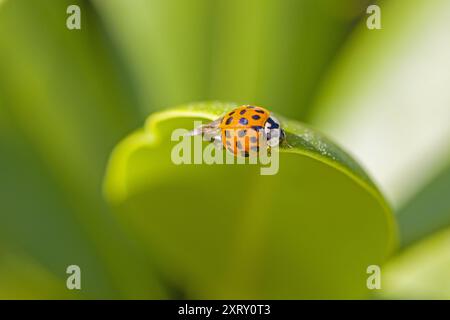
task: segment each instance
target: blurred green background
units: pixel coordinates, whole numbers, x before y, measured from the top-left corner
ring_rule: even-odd
[[[290,118],[313,125],[342,146],[364,167],[393,209],[399,229],[399,248],[388,260],[379,258],[382,254],[370,247],[374,256],[382,262],[382,290],[355,295],[367,298],[450,298],[450,92],[450,2],[443,0],[396,0],[375,2],[381,7],[382,30],[368,30],[366,8],[372,1],[350,0],[94,0],[90,1],[4,0],[0,2],[0,298],[84,298],[88,299],[115,298],[255,297],[255,287],[274,297],[352,298],[351,286],[329,294],[327,286],[316,273],[308,285],[289,288],[288,292],[275,284],[297,280],[295,272],[285,274],[281,268],[266,270],[271,276],[266,287],[244,286],[238,280],[227,288],[226,276],[214,284],[215,269],[223,260],[196,252],[186,256],[173,248],[192,239],[194,247],[206,239],[195,239],[194,233],[170,233],[169,217],[152,217],[152,197],[172,204],[178,215],[195,210],[220,213],[228,211],[199,196],[194,202],[181,187],[194,176],[206,190],[209,178],[228,174],[223,167],[216,173],[200,167],[196,172],[180,173],[169,167],[121,206],[105,199],[102,188],[109,157],[115,146],[126,136],[143,126],[148,114],[165,108],[194,101],[218,100],[260,105]],[[268,209],[278,214],[269,243],[277,255],[259,258],[256,269],[242,271],[236,263],[223,273],[242,276],[272,265],[263,259],[277,259],[299,265],[316,260],[326,273],[327,261],[313,255],[303,258],[288,246],[289,238],[274,242],[288,225],[314,240],[319,249],[342,236],[332,228],[340,219],[314,221],[323,226],[322,231],[307,233],[301,223],[302,211],[294,205]],[[325,197],[320,199],[321,176],[309,176],[303,182],[301,173],[316,165],[303,159],[301,163],[287,160],[286,167],[298,174],[298,186],[282,175],[277,182],[293,200],[302,191],[319,201],[332,199],[344,185],[329,183]],[[325,217],[348,210],[353,218],[370,213],[372,206],[361,200],[344,209],[360,192],[349,185],[339,212],[326,212]],[[82,268],[82,291],[66,290],[66,268],[73,263]],[[66,29],[67,8],[72,3],[81,7],[81,30]],[[227,219],[204,222],[216,225],[211,234],[228,236]],[[156,167],[161,159],[150,153],[135,161],[141,166]],[[365,219],[356,219],[362,238],[369,228]],[[350,270],[334,270],[336,278],[352,276]],[[244,265],[253,258],[237,252]],[[259,181],[249,181],[250,188],[258,188]],[[179,193],[163,193],[165,187]],[[358,232],[349,243],[358,242]]]

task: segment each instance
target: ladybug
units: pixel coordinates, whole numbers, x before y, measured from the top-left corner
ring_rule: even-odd
[[[244,105],[236,108],[228,112],[223,116],[212,122],[194,130],[191,134],[202,134],[208,139],[216,143],[222,144],[228,151],[237,156],[248,157],[252,154],[258,153],[261,148],[270,148],[279,145],[285,138],[285,133],[281,128],[278,120],[270,115],[270,111],[258,106]]]

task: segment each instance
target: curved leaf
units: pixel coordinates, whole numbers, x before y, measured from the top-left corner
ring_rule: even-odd
[[[450,260],[450,229],[448,228],[440,232],[436,233],[409,247],[398,256],[391,260],[386,266],[383,272],[381,297],[389,299],[450,299],[450,274],[449,270]]]
[[[409,0],[380,1],[382,16],[382,30],[371,30],[366,27],[365,20],[361,23],[352,36],[334,67],[330,70],[324,85],[313,108],[312,123],[326,132],[348,149],[364,164],[390,200],[396,209],[401,207],[433,177],[448,164],[450,145],[450,127],[448,123],[450,116],[448,84],[450,80],[449,67],[450,43],[447,38],[450,27],[450,2],[445,0],[428,1],[416,0],[412,6]]]
[[[154,261],[180,292],[191,298],[345,298],[366,296],[366,267],[371,264],[381,264],[396,246],[396,228],[392,213],[379,192],[361,168],[341,149],[317,132],[300,123],[280,117],[290,147],[280,149],[280,166],[277,175],[265,176],[259,174],[259,165],[174,165],[170,159],[171,149],[175,143],[170,140],[170,132],[176,128],[192,128],[194,119],[213,120],[236,105],[219,103],[195,103],[156,113],[149,117],[144,128],[124,139],[115,149],[111,157],[106,175],[104,188],[107,199],[119,214],[119,219],[132,230]]]
[[[450,188],[450,164],[429,183],[410,201],[398,212],[398,220],[401,238],[401,245],[406,246],[413,242],[431,234],[450,225],[450,199],[445,196]]]
[[[142,110],[147,111],[161,107],[195,100],[214,99],[259,102],[297,118],[303,118],[309,111],[310,102],[321,82],[322,77],[355,23],[365,13],[366,1],[356,0],[341,0],[338,4],[333,0],[298,1],[294,0],[221,0],[217,1],[201,0],[135,0],[131,2],[116,0],[96,0],[94,1],[121,53],[133,71],[134,82],[142,101]]]
[[[81,299],[85,299],[87,296],[78,290],[72,291],[67,290],[66,281],[63,277],[68,275],[62,273],[57,276],[53,274],[46,268],[22,253],[18,253],[19,249],[12,252],[2,247],[0,249],[0,299]]]
[[[117,61],[96,15],[88,1],[78,2],[82,12],[82,30],[67,30],[65,23],[67,7],[74,3],[68,0],[62,1],[43,0],[36,2],[19,0],[2,2],[0,13],[0,165],[2,171],[0,182],[0,245],[11,252],[22,251],[50,274],[60,281],[61,287],[65,288],[66,266],[76,264],[83,268],[83,286],[86,290],[84,296],[90,298],[162,298],[164,294],[149,270],[149,266],[127,240],[120,228],[113,220],[103,200],[100,189],[103,171],[109,152],[115,141],[137,123],[138,113],[132,108],[135,99],[123,88],[127,88]],[[20,277],[23,268],[18,268],[2,275],[6,278]],[[50,286],[33,293],[34,297],[47,297]]]

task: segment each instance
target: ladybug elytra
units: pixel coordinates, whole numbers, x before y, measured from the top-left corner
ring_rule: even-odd
[[[236,108],[228,112],[222,117],[193,131],[194,134],[202,134],[207,137],[211,138],[212,141],[222,144],[227,150],[235,155],[247,157],[252,153],[257,153],[262,147],[270,148],[278,145],[285,137],[284,131],[281,129],[279,121],[271,115],[269,111],[259,106],[244,105]]]

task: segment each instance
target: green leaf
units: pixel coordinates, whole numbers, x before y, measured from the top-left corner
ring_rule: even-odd
[[[399,255],[390,260],[383,271],[381,297],[395,299],[450,299],[450,274],[449,270],[450,260],[450,200],[445,196],[450,188],[450,167],[448,166],[429,183],[409,202],[397,213],[401,243],[403,250]]]
[[[18,250],[12,252],[0,247],[0,299],[66,299],[87,298],[84,294],[77,290],[73,291],[69,291],[66,286],[66,279],[57,277],[44,267]]]
[[[300,1],[296,0],[215,0],[135,0],[131,3],[120,0],[94,0],[121,54],[131,68],[135,86],[141,98],[141,109],[148,111],[166,106],[198,100],[214,99],[262,103],[276,110],[300,119],[307,114],[310,102],[321,82],[322,77],[355,23],[364,13],[366,6],[359,0],[342,0],[337,3],[333,0]]]
[[[279,173],[272,175],[260,175],[260,165],[176,165],[171,162],[171,149],[176,143],[169,138],[174,128],[192,129],[194,120],[213,120],[236,105],[215,102],[189,104],[152,114],[147,120],[145,127],[130,135],[117,145],[110,159],[104,183],[105,196],[118,214],[119,219],[137,238],[154,262],[180,293],[190,298],[358,298],[367,296],[366,281],[367,265],[383,263],[396,247],[397,237],[394,218],[382,195],[357,163],[336,145],[319,133],[303,124],[278,116],[287,134],[288,146],[280,149]]]
[[[450,164],[430,182],[403,207],[401,209],[398,214],[399,225],[401,237],[401,245],[406,246],[413,242],[431,234],[445,227],[450,226],[450,198],[444,196],[450,189]]]
[[[416,0],[413,5],[407,0],[380,2],[382,17],[382,30],[369,30],[364,21],[358,26],[340,55],[324,80],[324,85],[312,110],[311,122],[344,146],[362,162],[396,209],[401,208],[433,177],[448,164],[450,145],[449,107],[450,93],[448,89],[450,62],[450,46],[448,41],[450,2],[445,0],[428,1],[424,0]]]
[[[113,220],[101,195],[101,181],[108,154],[114,143],[137,123],[138,113],[132,107],[134,98],[124,90],[124,82],[115,57],[109,50],[110,45],[88,1],[79,2],[82,13],[82,30],[67,30],[66,25],[66,9],[73,2],[45,0],[37,2],[19,0],[2,3],[0,9],[0,165],[2,172],[0,183],[0,245],[13,254],[23,252],[64,288],[67,265],[78,264],[83,272],[83,285],[87,298],[159,298],[164,296],[149,267]],[[4,278],[17,278],[26,268],[5,268]],[[43,285],[40,290],[34,292],[34,297],[46,297],[51,293]],[[26,296],[28,292],[16,289]],[[56,291],[52,296],[57,296],[60,291]]]
[[[440,232],[436,232],[411,246],[407,247],[401,254],[393,259],[388,263],[383,271],[382,278],[382,290],[380,293],[380,297],[387,299],[450,299],[450,274],[449,270],[450,260],[450,227]]]

